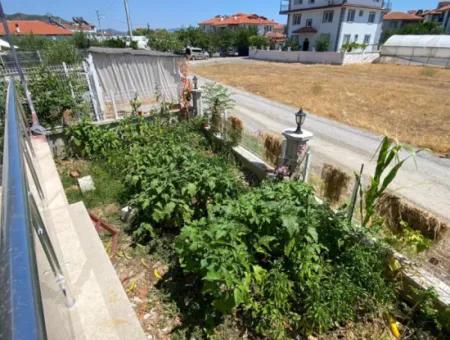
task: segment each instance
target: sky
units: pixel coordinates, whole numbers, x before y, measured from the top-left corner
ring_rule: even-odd
[[[193,25],[219,14],[232,14],[237,12],[254,13],[273,19],[282,23],[286,23],[286,17],[278,14],[280,0],[157,0],[128,0],[133,28],[149,26],[153,28],[175,28]],[[93,24],[98,25],[96,10],[98,10],[101,17],[101,28],[113,28],[123,31],[127,30],[123,0],[2,0],[4,11],[8,14],[19,12],[30,14],[51,14],[69,20],[75,16],[81,16]],[[435,8],[439,0],[392,0],[394,10],[422,9]]]

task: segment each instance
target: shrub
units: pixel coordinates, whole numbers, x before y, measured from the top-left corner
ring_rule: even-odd
[[[210,216],[183,228],[175,243],[183,271],[197,275],[201,278],[203,295],[210,303],[211,315],[220,314],[241,313],[252,328],[265,337],[277,339],[284,339],[299,332],[306,334],[326,331],[337,325],[354,319],[358,316],[373,312],[392,300],[393,290],[384,278],[384,250],[373,245],[359,243],[361,237],[346,222],[344,217],[317,203],[314,198],[312,189],[299,182],[285,182],[276,184],[268,184],[243,195],[236,201],[228,201],[223,205],[216,205],[210,209]]]
[[[269,41],[265,36],[255,35],[250,37],[249,38],[249,42],[250,46],[253,46],[259,49],[265,48],[265,47],[269,46]]]
[[[327,36],[322,36],[317,39],[315,43],[315,48],[317,52],[324,52],[329,50],[331,41],[330,42],[330,38]]]
[[[88,111],[82,97],[83,89],[73,77],[63,78],[58,74],[51,71],[46,66],[42,66],[37,73],[32,76],[30,80],[30,92],[32,93],[35,106],[37,112],[41,123],[50,126],[59,125],[63,123],[63,115],[68,111],[72,114],[80,116],[84,115]],[[73,90],[74,97],[71,95]]]

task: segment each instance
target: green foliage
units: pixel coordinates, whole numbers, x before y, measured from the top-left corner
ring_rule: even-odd
[[[83,49],[81,50],[88,49],[91,45],[91,41],[88,37],[84,32],[75,32],[72,38],[73,43],[76,48],[79,49]]]
[[[176,242],[176,248],[184,272],[197,274],[202,279],[202,293],[210,302],[211,316],[219,314],[241,313],[252,328],[265,337],[277,339],[284,339],[295,333],[310,334],[314,332],[323,332],[357,317],[375,311],[392,300],[393,290],[384,278],[384,250],[373,245],[359,243],[361,236],[345,223],[345,219],[315,201],[312,189],[299,182],[285,182],[276,184],[269,184],[243,195],[237,200],[231,200],[211,208],[209,217],[193,223],[183,228]]]
[[[364,198],[361,196],[361,202],[364,201],[361,207],[360,211],[362,219],[362,225],[367,226],[374,215],[376,211],[376,205],[389,185],[390,185],[397,175],[398,172],[403,165],[414,153],[411,150],[408,157],[401,159],[399,153],[407,148],[404,145],[392,142],[389,138],[385,136],[380,144],[376,169],[374,175],[370,180],[370,185],[363,194]]]
[[[138,241],[147,240],[154,235],[154,231],[161,228],[175,231],[186,223],[206,215],[208,205],[236,195],[240,188],[239,182],[224,161],[217,157],[211,157],[203,152],[204,140],[195,132],[197,122],[183,124],[169,125],[158,122],[149,123],[139,116],[123,120],[116,128],[104,129],[85,121],[66,129],[66,138],[73,154],[90,159],[103,159],[122,176],[127,191],[125,196],[137,211],[134,223],[130,230]]]
[[[322,35],[316,40],[315,44],[315,48],[317,52],[324,52],[329,51],[330,46],[331,42],[329,37],[324,35]]]
[[[13,41],[20,51],[30,51],[43,50],[47,48],[51,41],[47,38],[40,36],[38,36],[31,34],[27,35],[17,36],[13,36]]]
[[[194,27],[190,26],[190,27],[178,29],[175,33],[178,40],[185,46],[190,46],[197,47],[201,48],[205,50],[210,50],[210,38],[211,36],[202,29],[198,27]]]
[[[292,37],[288,39],[286,43],[286,48],[290,47],[292,51],[299,51],[301,48],[300,44],[297,38],[293,37]]]
[[[384,240],[398,251],[404,254],[414,256],[430,248],[433,242],[432,240],[424,236],[419,230],[415,230],[410,227],[407,223],[402,221],[401,224],[402,228],[399,232],[385,231],[386,235],[384,236]]]
[[[159,29],[155,30],[150,30],[147,35],[148,39],[149,39],[148,44],[149,47],[154,50],[166,52],[176,52],[181,50],[184,48],[183,44],[177,37],[176,33],[163,29]]]
[[[109,39],[99,42],[100,46],[112,48],[124,48],[126,47],[126,43],[124,39],[118,38],[111,38],[113,39]]]
[[[119,148],[119,141],[114,130],[109,130],[94,124],[87,119],[83,119],[79,123],[66,127],[65,132],[64,130],[66,140],[67,140],[70,153],[75,156],[90,160],[97,160],[106,158],[109,154]]]
[[[208,116],[210,120],[211,132],[222,132],[223,128],[223,123],[225,111],[233,108],[235,104],[234,100],[231,98],[231,94],[227,88],[220,84],[216,83],[208,83],[202,87],[203,93],[204,102],[206,105],[205,112]]]
[[[250,46],[253,46],[259,49],[265,48],[265,47],[269,46],[269,41],[265,36],[255,35],[250,37],[249,38],[249,42]]]
[[[42,66],[37,73],[33,74],[30,78],[29,84],[29,88],[34,100],[34,104],[41,122],[48,126],[53,126],[63,124],[63,114],[77,115],[81,116],[85,114],[87,110],[86,106],[82,98],[83,88],[72,76],[65,77],[53,72],[47,66]],[[74,97],[71,95],[73,90]]]
[[[64,62],[67,64],[75,64],[81,62],[81,58],[73,42],[65,39],[50,41],[42,54],[43,59],[46,64],[51,65],[61,64]]]
[[[382,43],[386,42],[392,35],[435,35],[446,34],[441,24],[434,22],[420,22],[418,23],[414,23],[408,24],[398,29],[389,29],[384,31],[381,40]]]
[[[360,49],[364,50],[367,46],[366,44],[362,44],[357,42],[349,42],[342,45],[341,50],[346,52],[350,52],[354,50]]]

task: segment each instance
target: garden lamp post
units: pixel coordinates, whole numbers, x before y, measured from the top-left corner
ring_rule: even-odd
[[[297,128],[295,132],[297,134],[301,134],[303,133],[302,129],[302,125],[304,124],[306,118],[306,114],[301,107],[300,109],[296,114],[295,112],[295,116],[297,127]]]
[[[194,74],[193,81],[194,89],[197,90],[198,88],[198,79]]]

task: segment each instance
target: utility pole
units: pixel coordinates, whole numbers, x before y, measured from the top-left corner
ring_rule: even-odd
[[[98,29],[101,33],[102,37],[104,37],[104,31],[102,31],[101,24],[101,19],[104,17],[100,16],[100,14],[99,10],[96,10],[97,17],[98,23]]]
[[[130,44],[132,41],[133,36],[132,31],[132,27],[129,13],[128,0],[124,0],[124,4],[126,15],[128,28],[129,38]]]

